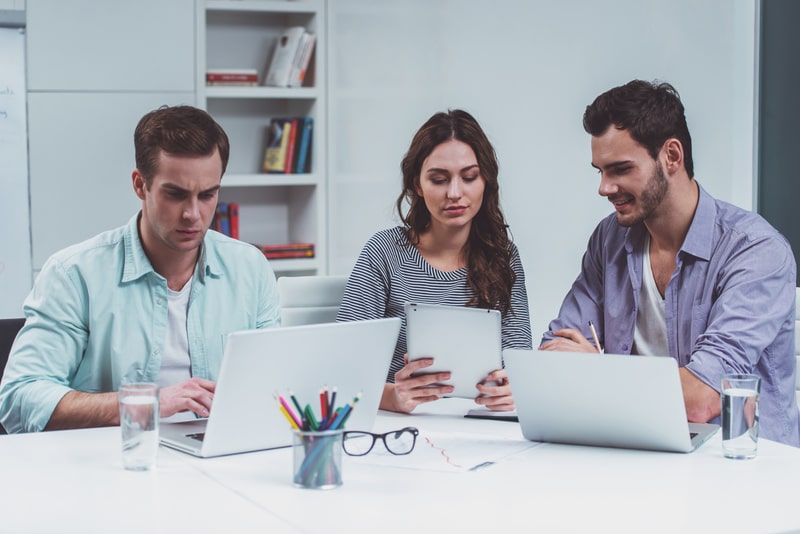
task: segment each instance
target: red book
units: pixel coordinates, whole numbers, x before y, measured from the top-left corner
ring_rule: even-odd
[[[269,259],[277,259],[300,258],[314,258],[314,251],[312,250],[305,251],[301,250],[296,251],[284,251],[280,252],[270,251],[264,251],[264,255]]]
[[[289,136],[286,153],[286,158],[284,166],[284,173],[289,174],[293,172],[293,166],[296,141],[299,122],[298,119],[291,119],[291,128],[289,132]]]
[[[235,239],[239,239],[239,203],[228,203],[228,215],[230,231],[230,236]]]
[[[264,245],[259,247],[267,258],[273,259],[284,258],[309,258],[315,256],[314,243],[288,243],[290,244],[268,245]]]
[[[208,70],[206,76],[206,82],[211,83],[227,82],[234,83],[252,83],[254,84],[258,82],[258,72],[254,69],[220,69],[216,70]]]

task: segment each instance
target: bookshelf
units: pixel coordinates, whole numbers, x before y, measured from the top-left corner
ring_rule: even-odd
[[[211,114],[228,133],[231,144],[230,161],[221,185],[220,202],[239,202],[240,239],[259,245],[272,245],[288,243],[315,243],[315,258],[273,259],[269,261],[278,275],[327,274],[326,200],[327,196],[325,122],[325,0],[307,0],[292,2],[284,0],[202,0],[197,3],[197,46],[196,71],[197,103]],[[311,149],[312,166],[309,174],[267,174],[261,172],[270,120],[274,118],[312,116],[314,125]],[[316,46],[302,88],[264,87],[263,81],[278,39],[285,28],[300,25],[317,36]],[[205,78],[206,70],[215,68],[256,68],[259,73],[259,86],[207,86]]]

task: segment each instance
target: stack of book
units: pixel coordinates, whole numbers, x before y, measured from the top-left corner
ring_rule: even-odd
[[[244,69],[222,68],[209,69],[206,74],[206,85],[213,85],[236,86],[256,86],[258,83],[258,73],[256,69],[242,68]]]
[[[216,211],[210,228],[235,239],[239,239],[239,203],[218,203]]]
[[[315,247],[313,243],[287,243],[289,244],[266,245],[257,246],[264,254],[269,259],[305,258],[313,258],[315,254]]]
[[[308,32],[301,26],[293,26],[285,29],[280,36],[273,53],[265,79],[265,85],[279,87],[299,87],[303,85],[316,42],[316,35]]]
[[[289,174],[300,174],[309,173],[311,169],[311,149],[313,134],[313,117],[296,117],[294,118],[273,118],[270,122],[262,172]]]

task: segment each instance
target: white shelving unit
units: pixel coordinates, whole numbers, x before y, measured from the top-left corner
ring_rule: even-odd
[[[197,0],[197,103],[211,114],[228,133],[231,143],[231,156],[222,184],[220,202],[238,202],[240,206],[240,239],[259,245],[306,242],[315,243],[315,258],[269,260],[278,274],[327,274],[326,197],[327,193],[325,123],[325,0],[288,1],[284,0]],[[257,68],[262,83],[279,36],[286,27],[301,25],[317,36],[316,48],[302,88],[206,86],[205,77],[208,68]],[[306,174],[267,174],[261,172],[270,118],[309,116],[314,118],[311,173]]]

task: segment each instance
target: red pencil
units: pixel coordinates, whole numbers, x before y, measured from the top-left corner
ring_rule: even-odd
[[[320,394],[320,404],[322,419],[327,419],[328,410],[327,385],[321,389]]]

